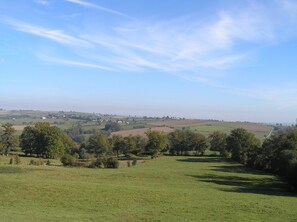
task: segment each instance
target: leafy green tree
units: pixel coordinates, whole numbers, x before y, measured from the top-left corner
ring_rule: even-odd
[[[204,155],[205,152],[208,147],[208,142],[207,138],[203,135],[199,133],[191,133],[189,134],[190,150],[194,150],[196,153],[196,155]]]
[[[227,138],[227,149],[231,151],[232,157],[235,160],[245,164],[248,160],[248,154],[254,150],[259,148],[260,146],[260,140],[255,137],[255,135],[242,128],[239,128],[232,130],[230,134]]]
[[[118,157],[121,152],[123,152],[125,144],[123,137],[119,135],[112,135],[112,136],[109,141],[110,141],[110,144],[112,148],[113,152],[115,152],[117,156]]]
[[[10,151],[11,148],[17,145],[17,139],[15,135],[14,135],[16,131],[13,127],[13,125],[9,123],[7,123],[2,125],[1,141],[2,147],[2,154],[8,155]]]
[[[170,153],[174,155],[183,155],[186,151],[190,151],[191,147],[191,143],[189,139],[189,134],[190,136],[191,132],[187,130],[175,130],[175,131],[169,134],[168,136],[170,147]]]
[[[289,150],[287,149],[280,152],[279,161],[279,174],[285,178],[290,184],[297,188],[297,150]]]
[[[85,143],[82,143],[79,148],[78,152],[80,160],[81,159],[86,159],[87,155],[87,148]]]
[[[96,133],[91,136],[90,137],[88,141],[87,149],[89,153],[91,153],[95,154],[98,158],[102,155],[106,153],[108,150],[108,143],[106,138],[100,133]]]
[[[45,122],[39,122],[41,123],[36,123],[34,127],[26,127],[20,137],[20,142],[22,149],[25,153],[30,155],[35,154],[40,157],[51,158],[56,158],[60,157],[69,149],[75,146],[73,140],[65,133],[61,131],[58,127],[54,126],[50,126],[50,124]]]
[[[258,168],[271,170],[277,173],[282,170],[280,168],[282,164],[280,162],[284,163],[283,162],[283,160],[280,160],[281,154],[282,151],[287,150],[297,150],[297,129],[296,127],[292,127],[280,132],[265,140],[263,143],[261,151],[257,158],[257,163]]]
[[[147,150],[145,151],[149,153],[153,156],[151,157],[156,157],[161,151],[166,149],[168,145],[168,139],[164,133],[162,132],[149,130],[149,131],[146,132],[148,139],[145,149]]]
[[[226,156],[227,142],[227,134],[219,131],[214,131],[213,133],[209,135],[210,149],[212,151],[219,151],[220,153],[220,155]]]
[[[131,152],[132,154],[137,155],[140,153],[144,152],[145,151],[145,147],[147,142],[145,138],[141,136],[137,135],[139,136],[132,136],[132,139],[134,143],[134,147],[132,151]]]
[[[121,129],[121,125],[119,123],[113,122],[109,121],[111,122],[106,123],[104,130],[107,131],[113,132],[120,131]]]
[[[28,127],[25,127],[20,137],[20,146],[22,147],[22,151],[26,154],[24,155],[31,155],[36,154],[36,149],[37,145],[36,142],[37,132],[35,128],[30,126],[26,126]]]
[[[123,150],[122,151],[125,156],[129,155],[130,154],[135,150],[136,146],[135,142],[132,136],[126,136],[128,137],[124,137],[123,140],[123,147],[122,145]]]

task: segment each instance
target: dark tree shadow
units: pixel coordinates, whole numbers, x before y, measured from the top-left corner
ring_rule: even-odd
[[[221,157],[188,157],[190,158],[181,159],[177,161],[195,163],[193,162],[202,163],[215,163],[209,166],[210,170],[218,172],[223,172],[224,175],[211,174],[201,175],[187,175],[194,178],[200,181],[208,183],[218,184],[217,189],[227,192],[248,193],[262,194],[266,195],[281,196],[289,196],[296,197],[297,193],[291,192],[290,186],[279,178],[278,177],[274,177],[269,178],[260,176],[267,175],[272,175],[270,173],[249,168],[245,166],[233,161],[233,160]],[[258,175],[260,177],[254,177],[247,174]],[[216,164],[217,163],[223,163],[223,162],[228,164],[224,165]]]
[[[213,166],[212,169],[214,171],[222,172],[235,173],[251,174],[262,175],[267,175],[270,173],[262,171],[250,168],[247,167],[243,165],[239,165],[238,163],[233,164],[235,165],[219,166]]]
[[[52,169],[48,169],[40,168],[37,167],[36,169],[30,168],[32,169],[25,168],[14,166],[1,166],[0,169],[0,174],[15,174],[26,173],[36,171],[52,171]]]
[[[176,161],[185,162],[192,162],[207,163],[214,162],[212,163],[225,162],[230,162],[230,160],[220,157],[191,157],[184,159],[180,159]]]
[[[220,185],[225,187],[218,187],[218,189],[224,191],[228,192],[247,193],[263,194],[267,195],[280,196],[297,196],[297,194],[288,191],[288,185],[280,180],[273,178],[254,178],[238,176],[223,176],[211,174],[205,175],[187,175],[195,178],[199,181]],[[230,186],[227,189],[226,186]]]
[[[0,169],[0,174],[10,174],[21,173],[25,173],[26,171],[25,169],[18,167],[11,167],[1,166]]]

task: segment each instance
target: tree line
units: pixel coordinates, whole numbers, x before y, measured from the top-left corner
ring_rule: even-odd
[[[247,166],[255,169],[268,171],[278,175],[285,179],[290,184],[292,189],[297,189],[297,127],[290,127],[273,135],[269,138],[266,138],[263,143],[251,133],[244,129],[240,128],[232,130],[228,137],[226,134],[219,132],[214,132],[210,137],[211,149],[220,151],[221,155],[228,157]]]
[[[58,128],[47,123],[42,122],[34,125],[25,127],[19,139],[15,135],[15,130],[11,124],[4,124],[0,133],[0,153],[4,155],[8,155],[11,148],[19,143],[22,150],[27,156],[35,156],[45,158],[60,158],[66,154],[71,156],[75,156],[79,159],[86,159],[92,157],[99,159],[107,156],[112,157],[126,157],[142,155],[149,155],[154,158],[161,154],[165,153],[173,155],[203,155],[207,149],[219,152],[222,156],[230,158],[249,167],[262,170],[266,170],[281,176],[287,180],[293,187],[297,188],[297,127],[291,127],[277,133],[266,139],[262,142],[253,134],[242,128],[238,128],[231,131],[228,135],[222,132],[216,131],[211,134],[207,137],[199,133],[187,130],[176,130],[166,135],[162,132],[150,130],[146,132],[146,137],[136,136],[127,136],[125,137],[118,135],[107,136],[99,132],[97,132],[90,136],[87,142],[77,145],[70,136]]]

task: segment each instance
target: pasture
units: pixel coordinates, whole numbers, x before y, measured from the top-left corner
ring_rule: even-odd
[[[201,133],[207,136],[213,132],[214,131],[220,131],[229,134],[231,130],[238,128],[243,128],[256,135],[259,139],[263,140],[265,136],[269,135],[272,129],[273,131],[273,126],[264,124],[245,122],[228,122],[222,121],[200,120],[191,120],[188,119],[184,120],[167,120],[150,123],[155,126],[162,126],[173,127],[176,129],[187,129]]]
[[[286,184],[274,176],[261,172],[245,168],[241,165],[219,157],[168,157],[164,156],[130,168],[110,169],[69,168],[58,166],[27,166],[28,158],[21,158],[22,165],[8,165],[9,158],[0,156],[0,221],[296,221],[297,215],[297,198],[295,194],[286,191]]]
[[[124,137],[129,136],[141,136],[145,137],[147,135],[145,134],[148,130],[161,131],[159,132],[169,133],[174,131],[174,129],[167,127],[153,127],[151,128],[144,128],[128,130],[122,130],[117,132],[113,132],[112,135],[120,135]]]

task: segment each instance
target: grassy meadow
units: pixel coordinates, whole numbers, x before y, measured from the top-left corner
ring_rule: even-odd
[[[297,198],[295,194],[286,191],[286,185],[274,176],[246,168],[239,164],[217,157],[168,157],[164,156],[154,160],[149,160],[132,168],[125,167],[118,169],[103,169],[69,168],[58,166],[31,166],[27,164],[30,158],[21,158],[22,164],[18,166],[9,164],[9,158],[0,156],[0,221],[296,221],[297,215]]]

